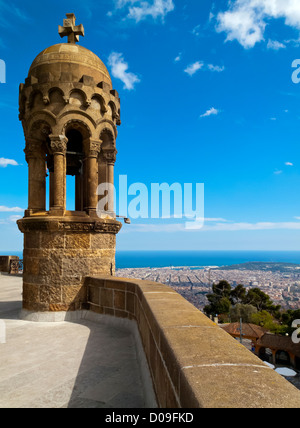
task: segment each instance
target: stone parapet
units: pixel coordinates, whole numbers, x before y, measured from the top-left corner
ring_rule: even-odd
[[[133,280],[100,276],[86,278],[87,296],[90,310],[97,313],[136,321],[144,348],[159,406],[164,408],[300,408],[300,391],[271,369],[239,343],[168,286],[147,281]]]

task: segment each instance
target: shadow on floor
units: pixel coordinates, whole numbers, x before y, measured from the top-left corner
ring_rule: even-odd
[[[141,408],[145,407],[145,403],[139,365],[136,353],[136,345],[133,337],[131,333],[111,326],[89,321],[81,321],[80,324],[85,325],[90,329],[90,333],[73,389],[71,397],[67,406],[69,408]]]
[[[9,319],[14,320],[18,320],[22,307],[22,302],[20,301],[12,301],[4,302],[0,301],[0,319],[7,320]]]

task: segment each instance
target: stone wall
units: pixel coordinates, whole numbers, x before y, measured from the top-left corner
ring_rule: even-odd
[[[11,260],[19,260],[19,257],[15,256],[0,256],[0,272],[9,273],[10,271],[10,264]]]
[[[88,303],[91,311],[116,317],[136,320],[151,374],[159,406],[163,408],[278,408],[300,408],[300,391],[271,369],[239,343],[210,320],[171,288],[161,284],[145,281],[106,277],[87,277],[86,282]]]
[[[63,233],[55,233],[38,231],[25,233],[24,242],[23,308],[24,310],[39,312],[69,311],[82,309],[86,301],[86,289],[84,285],[84,280],[87,275],[95,275],[99,274],[112,275],[115,270],[115,235],[111,234],[86,233],[80,234],[67,232]]]

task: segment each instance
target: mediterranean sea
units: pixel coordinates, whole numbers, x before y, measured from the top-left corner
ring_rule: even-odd
[[[196,269],[200,269],[209,266],[228,266],[250,262],[266,262],[289,263],[300,264],[300,251],[116,251],[116,269],[133,268],[150,268],[173,267],[191,267]],[[0,251],[0,255],[15,255],[22,259],[22,251]]]
[[[192,267],[200,269],[207,266],[229,266],[242,263],[253,262],[267,262],[290,263],[300,264],[300,251],[127,251],[117,251],[116,256],[116,269],[129,268],[150,268],[173,267]]]

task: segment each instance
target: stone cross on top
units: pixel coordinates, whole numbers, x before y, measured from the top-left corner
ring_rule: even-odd
[[[70,14],[66,14],[67,18],[68,19],[64,19],[64,23],[63,27],[59,25],[59,34],[62,38],[66,36],[68,36],[68,43],[70,43],[74,44],[79,41],[79,36],[84,36],[84,28],[82,24],[81,24],[77,26],[75,24],[76,19],[75,15],[72,13]]]

